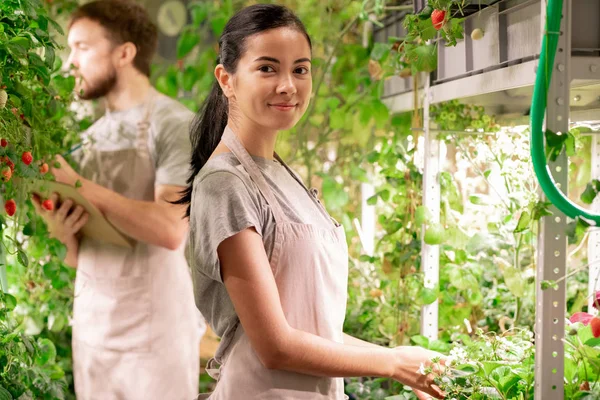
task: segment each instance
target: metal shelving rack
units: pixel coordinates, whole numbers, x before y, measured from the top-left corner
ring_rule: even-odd
[[[491,2],[464,19],[465,37],[456,47],[446,47],[440,42],[438,46],[438,69],[433,74],[420,74],[417,98],[424,111],[425,158],[423,195],[424,203],[435,219],[439,218],[440,198],[439,171],[440,167],[439,144],[430,128],[428,109],[430,105],[455,99],[484,106],[487,111],[507,120],[528,123],[527,115],[535,78],[544,27],[546,0],[501,0]],[[600,25],[596,22],[600,16],[600,0],[564,0],[563,17],[560,38],[548,100],[546,127],[556,132],[566,132],[570,123],[585,120],[600,120]],[[563,400],[564,354],[563,341],[566,310],[565,279],[555,289],[541,290],[541,280],[554,280],[565,275],[567,254],[566,217],[554,208],[554,215],[542,219],[540,223],[537,254],[538,258],[535,339],[536,345],[535,398]],[[393,113],[412,111],[415,97],[412,78],[394,77],[385,82],[384,101]],[[422,264],[426,285],[434,286],[439,280],[439,248],[422,243]],[[596,292],[600,267],[593,261],[600,261],[600,232],[592,232],[589,237],[590,293]],[[436,303],[423,308],[421,330],[424,335],[435,339],[438,329],[438,309]],[[400,17],[388,19],[384,27],[375,33],[375,41],[385,42],[389,36],[402,37],[404,33]],[[568,165],[566,156],[562,154],[556,162],[548,166],[562,191],[567,192]],[[600,135],[594,135],[592,157],[592,177],[600,177]],[[476,28],[484,29],[485,35],[481,41],[471,41],[470,32]],[[419,10],[424,5],[424,0],[414,0],[415,9]],[[600,201],[593,206],[600,210]]]

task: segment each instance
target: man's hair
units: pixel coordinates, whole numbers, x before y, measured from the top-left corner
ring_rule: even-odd
[[[135,68],[149,77],[151,63],[157,47],[158,35],[156,26],[151,20],[143,6],[132,0],[97,0],[81,6],[73,13],[69,26],[82,19],[89,19],[98,23],[105,29],[109,40],[118,45],[130,42],[136,46],[137,53],[133,62]]]

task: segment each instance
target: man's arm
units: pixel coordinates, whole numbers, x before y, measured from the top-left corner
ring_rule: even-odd
[[[82,184],[79,192],[100,210],[109,221],[119,230],[136,240],[174,250],[178,248],[186,237],[188,226],[187,219],[184,219],[185,211],[185,206],[173,205],[168,202],[177,200],[184,187],[172,185],[156,185],[154,201],[143,201],[130,199],[82,177],[75,172],[61,156],[57,156],[57,161],[61,164],[60,168],[52,169],[57,181],[73,185],[79,180]]]
[[[185,187],[169,185],[158,185],[155,189],[155,201],[148,201],[132,200],[91,181],[82,179],[81,194],[94,204],[116,228],[136,240],[174,250],[178,248],[186,237],[188,226],[187,219],[184,219],[185,213],[185,207],[168,203],[180,198],[180,193]]]

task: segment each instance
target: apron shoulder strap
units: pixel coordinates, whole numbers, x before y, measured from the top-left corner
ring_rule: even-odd
[[[273,212],[276,223],[281,223],[285,221],[285,216],[278,201],[276,199],[271,189],[265,179],[262,173],[248,152],[232,130],[227,126],[225,129],[222,140],[225,145],[229,148],[234,155],[240,162],[257,186],[271,208]]]
[[[136,148],[139,154],[145,156],[149,157],[148,140],[148,134],[150,126],[150,119],[152,112],[154,108],[155,98],[157,94],[151,86],[145,102],[144,113],[142,118],[137,125]]]

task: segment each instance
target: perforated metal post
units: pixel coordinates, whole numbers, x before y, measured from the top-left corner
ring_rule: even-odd
[[[566,298],[565,289],[566,283],[563,279],[556,287],[542,290],[541,283],[546,280],[553,281],[565,276],[566,272],[566,257],[567,247],[566,228],[567,222],[565,216],[553,207],[553,215],[545,217],[540,221],[538,240],[537,261],[535,342],[536,346],[535,367],[535,399],[564,400],[564,346],[562,341],[564,334]],[[567,132],[569,128],[570,76],[571,44],[571,0],[564,0],[563,16],[557,54],[553,68],[553,76],[548,95],[548,106],[546,118],[546,129],[556,132]],[[556,162],[548,164],[555,181],[564,193],[568,193],[567,181],[568,175],[567,159],[563,151]],[[542,0],[542,21],[545,21],[546,9],[546,2]]]
[[[590,229],[588,240],[588,250],[589,276],[589,287],[588,312],[598,315],[598,311],[594,308],[595,296],[596,291],[600,289],[600,231],[598,228]],[[591,177],[594,179],[600,179],[600,134],[594,134],[592,137],[591,162]],[[600,212],[600,196],[594,200],[591,209],[595,212]]]
[[[428,75],[425,81],[424,90],[424,99],[423,104],[424,116],[423,120],[424,126],[424,165],[423,188],[423,204],[429,211],[432,223],[439,223],[440,219],[440,189],[439,174],[440,170],[439,153],[439,142],[435,133],[430,130],[429,106],[431,101],[430,92],[430,76]],[[424,283],[426,288],[433,288],[437,287],[439,280],[439,245],[428,245],[422,241],[421,260],[421,268],[424,274]],[[438,335],[438,303],[437,301],[422,308],[421,329],[421,334],[433,340],[437,339]]]

